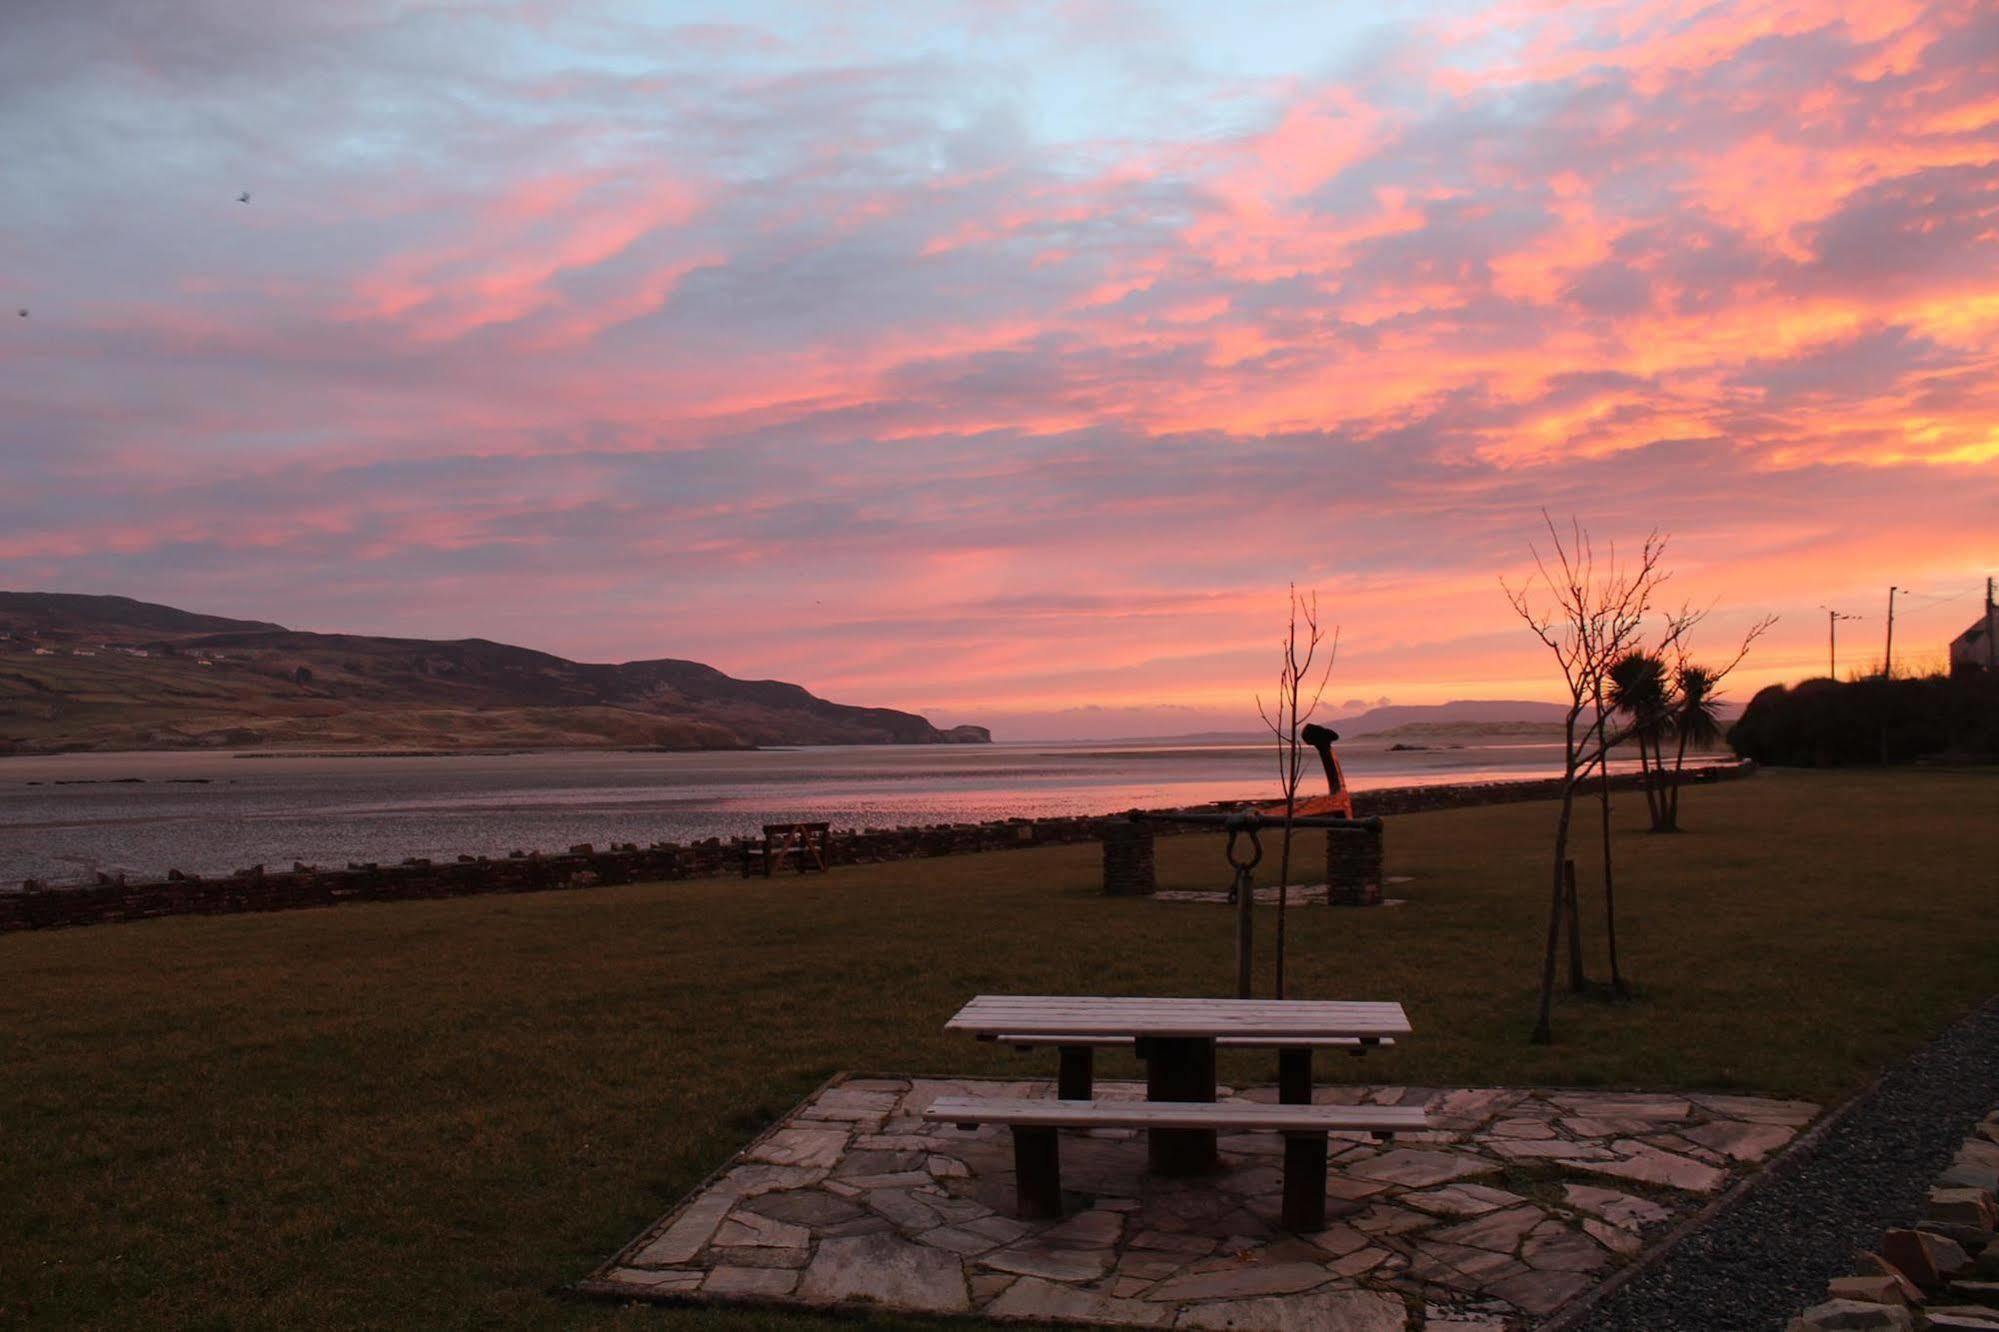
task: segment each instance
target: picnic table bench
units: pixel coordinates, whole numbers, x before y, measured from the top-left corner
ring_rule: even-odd
[[[1049,1217],[1062,1215],[1058,1128],[1125,1127],[1199,1132],[1271,1130],[1285,1135],[1282,1222],[1290,1230],[1308,1232],[1325,1229],[1329,1132],[1359,1130],[1381,1137],[1429,1128],[1427,1112],[1421,1107],[1130,1101],[1080,1101],[1021,1098],[940,1098],[924,1111],[924,1119],[969,1129],[985,1123],[1009,1126],[1014,1143],[1017,1203],[1022,1216]]]
[[[762,825],[762,843],[743,842],[741,872],[743,877],[750,877],[755,869],[760,867],[765,877],[771,877],[777,865],[788,856],[793,857],[796,870],[801,874],[810,871],[826,872],[828,866],[826,857],[831,825],[826,822],[794,822]]]
[[[1055,1045],[1061,1053],[1056,1100],[1050,1101],[943,1099],[925,1118],[962,1124],[1003,1123],[1014,1129],[1020,1204],[1026,1214],[1045,1215],[1049,1206],[1059,1207],[1059,1165],[1053,1131],[1063,1126],[1145,1127],[1150,1165],[1162,1174],[1193,1174],[1217,1164],[1217,1133],[1223,1129],[1275,1128],[1286,1133],[1286,1224],[1303,1229],[1315,1214],[1323,1225],[1326,1134],[1339,1128],[1391,1134],[1427,1126],[1420,1108],[1312,1106],[1312,1051],[1326,1045],[1363,1051],[1411,1032],[1399,1003],[1123,997],[977,996],[947,1023],[946,1029],[1019,1046]],[[1280,1106],[1241,1102],[1217,1103],[1216,1047],[1278,1049]],[[1147,1102],[1093,1101],[1093,1049],[1127,1042],[1147,1065]],[[1316,1178],[1316,1186],[1288,1182]]]

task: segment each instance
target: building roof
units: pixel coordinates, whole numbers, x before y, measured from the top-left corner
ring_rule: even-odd
[[[1987,609],[1984,616],[1953,639],[1950,646],[1954,657],[1973,649],[1982,650],[1988,634],[1999,634],[1999,608]]]

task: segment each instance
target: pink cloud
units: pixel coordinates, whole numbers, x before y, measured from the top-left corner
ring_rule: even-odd
[[[1806,5],[1518,4],[1400,40],[1377,66],[1203,84],[1195,63],[1145,84],[1181,100],[1149,130],[1053,136],[1073,107],[1038,116],[978,56],[885,56],[852,32],[825,46],[736,30],[687,32],[678,67],[504,74],[453,66],[446,93],[420,98],[424,151],[389,152],[393,119],[352,141],[320,141],[314,168],[190,228],[135,256],[49,221],[28,226],[7,283],[60,274],[2,333],[10,474],[0,555],[34,578],[302,622],[369,613],[416,633],[430,616],[533,628],[536,645],[609,656],[690,655],[879,703],[1022,712],[1102,704],[1224,708],[1267,676],[1272,592],[1293,578],[1320,585],[1348,633],[1341,688],[1409,700],[1531,688],[1540,667],[1494,591],[1544,504],[1626,534],[1676,529],[1689,593],[1791,612],[1889,580],[1968,580],[1988,566],[1999,416],[1999,122],[1991,16],[1972,4],[1897,5],[1833,15]],[[1816,628],[1788,620],[1746,682],[1813,663]]]

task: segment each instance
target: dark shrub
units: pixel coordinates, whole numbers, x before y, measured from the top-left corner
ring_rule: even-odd
[[[1890,680],[1874,677],[1847,682],[1821,678],[1804,681],[1794,687],[1772,686],[1757,693],[1727,737],[1735,752],[1760,763],[1797,766],[1833,766],[1908,761],[1938,755],[1986,759],[1999,758],[1999,682],[1980,674]]]

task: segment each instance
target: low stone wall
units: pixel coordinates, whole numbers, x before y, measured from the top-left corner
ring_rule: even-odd
[[[1790,1322],[1786,1332],[1832,1332],[1844,1329],[1881,1329],[1885,1332],[1917,1332],[1921,1329],[1999,1329],[1999,1210],[1995,1210],[1995,1190],[1999,1190],[1999,1110],[1992,1112],[1963,1141],[1952,1164],[1928,1191],[1924,1218],[1913,1227],[1887,1230],[1876,1251],[1863,1251],[1853,1261],[1853,1274],[1831,1280],[1827,1299]]]
[[[1553,799],[1559,797],[1563,779],[1557,778],[1389,788],[1353,793],[1355,817],[1386,816],[1462,807]],[[1746,761],[1708,764],[1687,769],[1681,776],[1684,785],[1707,785],[1752,775],[1756,765]],[[1635,772],[1613,775],[1611,783],[1614,792],[1641,789],[1641,775]],[[1593,797],[1598,786],[1593,780],[1586,789]]]
[[[709,839],[689,844],[620,845],[600,850],[585,843],[558,854],[516,852],[508,857],[463,857],[447,862],[413,859],[395,865],[351,864],[340,870],[301,865],[277,872],[261,866],[213,879],[171,872],[165,881],[134,883],[102,876],[96,885],[57,888],[29,881],[20,892],[0,893],[0,932],[117,922],[187,914],[224,914],[334,905],[345,902],[440,898],[481,894],[559,890],[613,884],[706,878],[741,872],[745,845],[761,845],[761,841]],[[1126,823],[1122,815],[1099,818],[1023,820],[896,829],[835,831],[827,841],[829,867],[1101,840],[1107,826]]]
[[[556,854],[516,852],[507,857],[460,857],[453,861],[409,860],[396,865],[352,864],[341,870],[301,865],[274,872],[261,865],[219,878],[170,873],[166,880],[136,883],[101,876],[96,886],[52,887],[30,881],[17,892],[0,892],[0,933],[195,914],[225,914],[336,905],[345,902],[444,898],[490,893],[529,892],[708,877],[740,872],[744,841],[709,839],[691,844],[625,845],[600,850],[584,844]],[[828,839],[828,865],[850,865],[1106,840],[1132,825],[1125,814],[1092,817],[1012,820],[889,829],[835,830]],[[1546,798],[1559,792],[1559,780],[1385,789],[1356,795],[1357,815],[1367,816]],[[1744,774],[1747,766],[1727,765],[1688,772],[1687,781],[1711,781]]]

